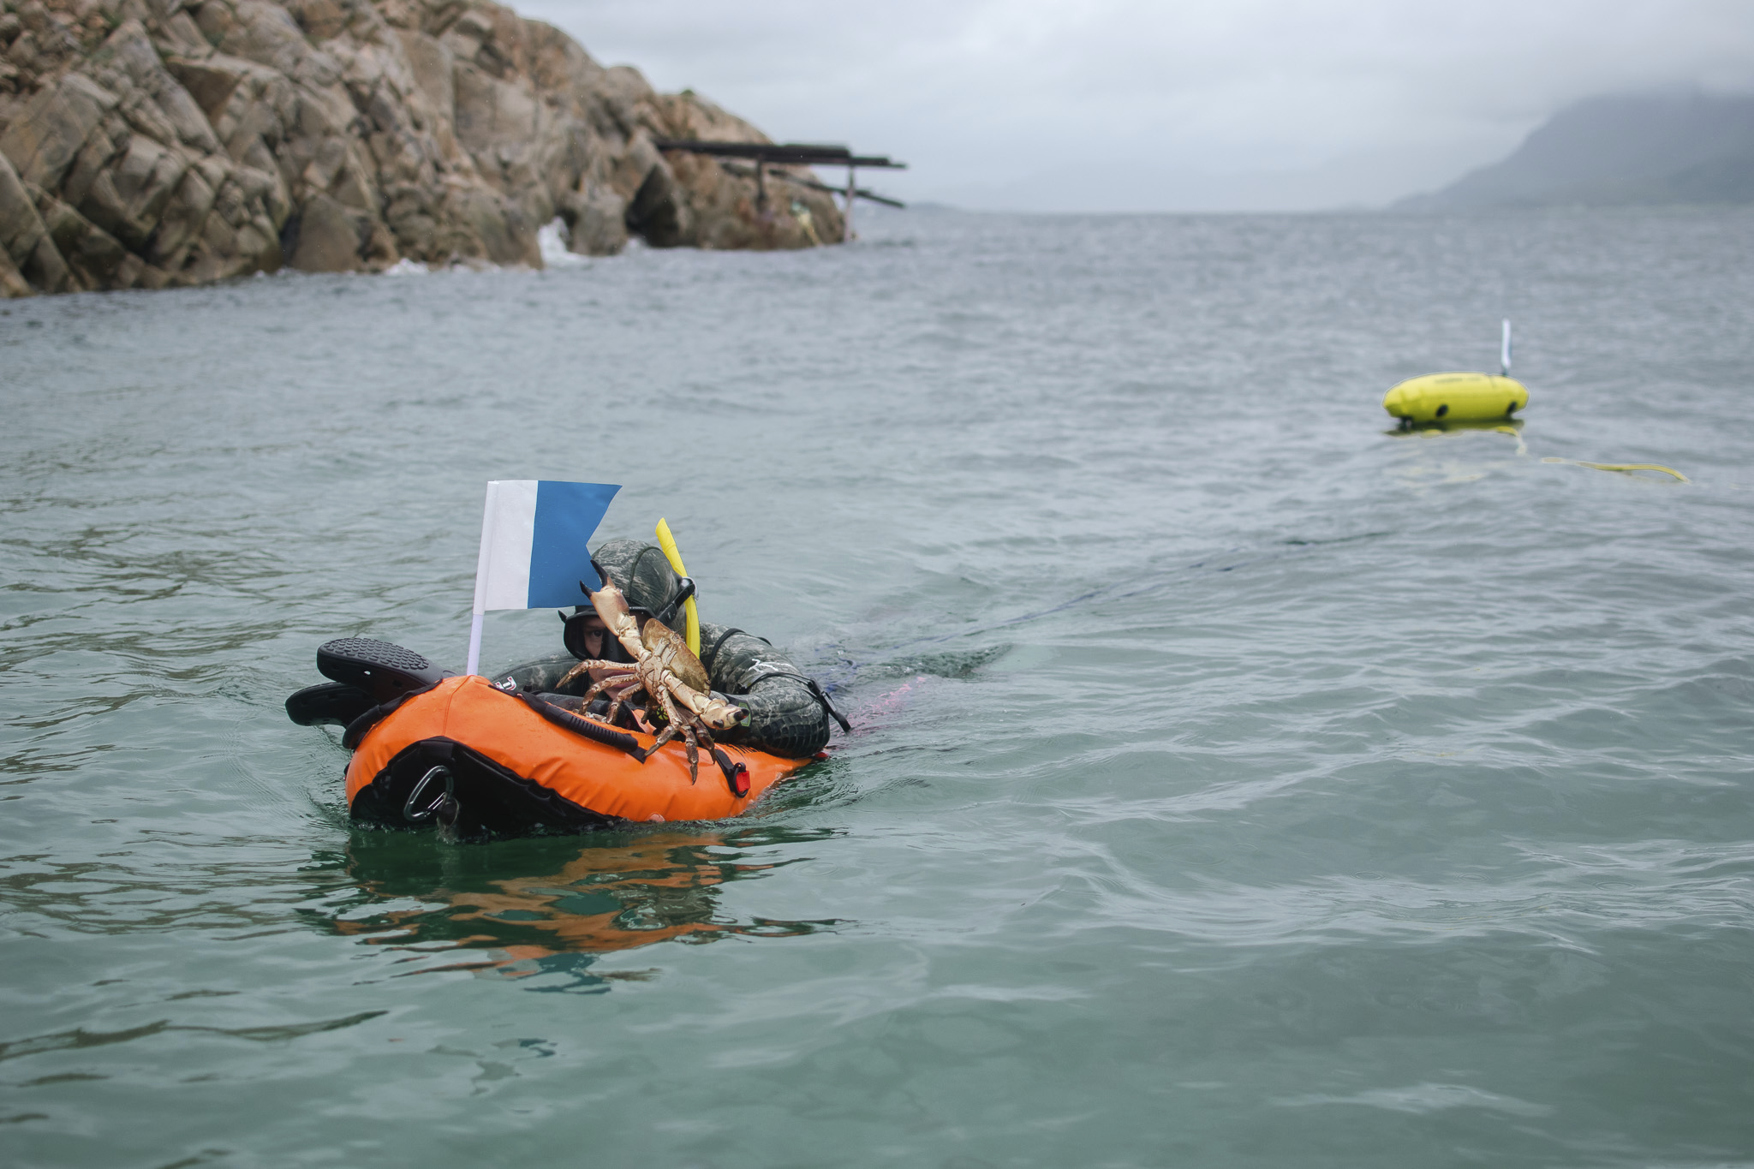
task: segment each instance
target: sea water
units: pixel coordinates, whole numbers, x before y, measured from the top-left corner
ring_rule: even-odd
[[[1754,674],[1754,212],[1694,210],[1525,213],[1487,217],[1019,217],[926,211],[863,217],[857,244],[786,255],[647,250],[549,270],[266,277],[198,290],[46,298],[0,306],[0,1163],[23,1166],[1706,1166],[1754,1164],[1754,824],[1749,757]],[[855,730],[741,820],[471,846],[349,827],[337,732],[292,726],[281,708],[328,637],[372,635],[462,667],[483,486],[492,477],[623,483],[601,535],[646,536],[667,516],[710,618],[766,635],[833,687]],[[1406,376],[1495,366],[1505,316],[1532,399],[1522,429],[1394,434],[1380,396]],[[542,610],[490,616],[484,660],[498,666],[559,649],[560,622]],[[1586,463],[1659,463],[1683,474],[1601,472]]]

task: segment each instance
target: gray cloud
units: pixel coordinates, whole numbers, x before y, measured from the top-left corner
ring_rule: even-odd
[[[563,27],[605,63],[634,63],[662,89],[691,87],[783,139],[842,141],[909,160],[913,170],[872,180],[899,195],[979,206],[1050,210],[1289,208],[1377,203],[1441,185],[1464,170],[1504,155],[1541,120],[1569,101],[1598,92],[1694,84],[1726,89],[1754,89],[1754,4],[1747,0],[1475,0],[1467,4],[1413,3],[1406,0],[1198,0],[1174,5],[1133,0],[1049,3],[1044,0],[904,0],[853,9],[789,0],[746,5],[687,0],[662,5],[622,0],[524,0],[519,10]]]

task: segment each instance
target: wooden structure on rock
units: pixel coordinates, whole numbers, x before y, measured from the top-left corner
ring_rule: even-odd
[[[888,156],[861,156],[842,145],[794,143],[754,143],[750,142],[659,139],[652,144],[662,152],[680,152],[726,158],[748,159],[754,163],[759,205],[766,205],[766,168],[770,165],[845,166],[847,170],[843,214],[843,242],[853,239],[853,203],[855,198],[863,198],[889,206],[902,207],[902,202],[856,187],[856,170],[861,167],[876,169],[906,169],[906,164],[893,161]],[[812,190],[831,191],[836,189],[811,179],[779,171],[777,177]]]

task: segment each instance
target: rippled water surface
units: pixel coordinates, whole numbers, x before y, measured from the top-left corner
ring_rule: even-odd
[[[1456,220],[1374,217],[1025,219],[924,212],[873,220],[859,245],[790,256],[644,252],[562,269],[363,278],[282,276],[206,290],[43,299],[0,307],[0,1162],[33,1166],[1698,1166],[1754,1163],[1754,818],[1749,796],[1754,544],[1754,214],[1674,211]],[[742,821],[468,847],[348,828],[335,732],[291,726],[280,707],[329,636],[377,635],[461,668],[484,480],[595,479],[626,484],[601,532],[642,536],[667,515],[713,618],[767,634],[837,688],[855,732]],[[1378,400],[1401,377],[1492,364],[1501,315],[1514,318],[1531,405],[1522,431],[1392,436]],[[559,648],[559,622],[542,611],[489,618],[490,665]],[[1688,477],[1599,472],[1577,462],[1663,463]]]

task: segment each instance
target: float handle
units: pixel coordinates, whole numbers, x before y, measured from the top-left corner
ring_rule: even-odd
[[[670,565],[677,574],[684,577],[688,576],[677,546],[666,519],[660,517],[655,532],[659,544]],[[686,641],[691,652],[698,656],[700,649],[700,637],[698,611],[694,596],[689,596],[684,603],[686,618]]]

